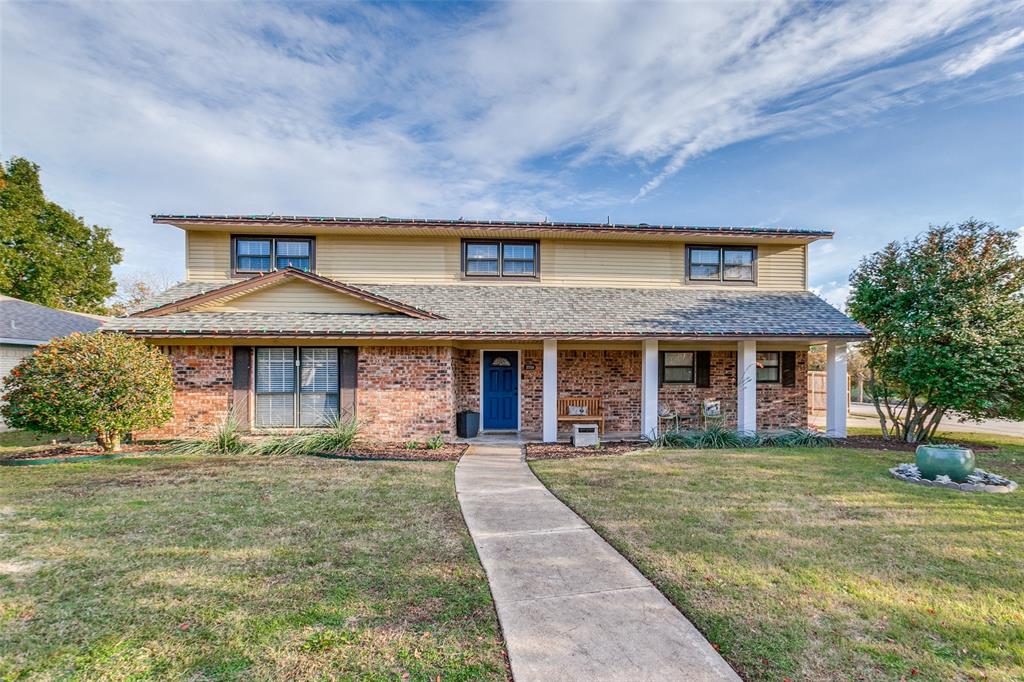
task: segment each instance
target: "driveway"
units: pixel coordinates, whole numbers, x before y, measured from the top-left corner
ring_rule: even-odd
[[[940,431],[963,433],[967,432],[1014,436],[1024,438],[1024,422],[1020,422],[1001,420],[984,420],[980,422],[959,422],[955,413],[944,418],[939,428]],[[847,422],[848,426],[867,427],[878,427],[879,423],[874,406],[869,403],[859,403],[853,402],[851,406]],[[817,424],[824,425],[824,417],[814,419]]]

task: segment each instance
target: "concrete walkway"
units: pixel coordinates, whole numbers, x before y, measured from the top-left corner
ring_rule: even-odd
[[[529,470],[518,446],[483,445],[470,447],[456,467],[456,488],[463,513],[487,574],[510,657],[513,676],[517,682],[567,680],[637,680],[740,681],[737,675],[694,627],[650,582],[574,513],[550,493]]]

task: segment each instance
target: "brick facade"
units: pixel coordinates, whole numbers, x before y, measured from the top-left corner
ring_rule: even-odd
[[[681,428],[696,428],[701,426],[701,405],[704,400],[719,400],[722,413],[728,426],[734,428],[737,422],[736,351],[711,351],[710,388],[698,388],[694,383],[684,384],[665,384],[659,387],[659,408],[666,412],[673,413],[679,416]]]
[[[479,351],[439,346],[362,346],[358,350],[356,410],[368,438],[398,442],[440,434],[451,439],[455,434],[455,414],[461,410],[480,410]],[[164,426],[135,436],[157,438],[203,435],[222,422],[232,405],[232,346],[170,346],[167,350],[173,368],[175,385],[174,418]],[[639,432],[641,408],[641,352],[637,350],[559,350],[559,396],[602,397],[607,431]],[[683,427],[697,427],[702,399],[720,399],[727,426],[736,426],[736,352],[713,350],[711,361],[711,388],[698,388],[693,384],[665,384],[658,389],[661,408],[681,415]],[[757,390],[758,428],[765,429],[807,425],[807,352],[796,352],[796,385],[760,384]],[[543,352],[539,349],[521,350],[520,417],[522,431],[541,432],[543,416]]]
[[[784,387],[780,384],[759,384],[757,391],[757,421],[758,429],[774,429],[786,427],[797,427],[806,428],[808,424],[808,403],[807,364],[808,352],[799,350],[796,355],[795,387]]]
[[[642,389],[641,351],[637,350],[559,350],[558,355],[558,398],[579,397],[601,398],[606,431],[640,431]],[[568,422],[560,425],[560,431],[568,434],[572,428]]]
[[[448,439],[455,435],[455,379],[453,349],[449,347],[419,346],[364,346],[359,348],[357,366],[356,412],[367,437],[384,441],[403,441],[413,438],[426,438],[441,433]]]
[[[481,351],[473,349],[457,349],[452,350],[453,356],[453,366],[455,386],[455,406],[456,412],[467,410],[480,411],[480,355]]]
[[[168,346],[165,350],[172,364],[175,388],[174,399],[174,418],[161,427],[134,434],[136,438],[163,438],[208,435],[211,428],[222,423],[231,408],[233,367],[231,346]]]

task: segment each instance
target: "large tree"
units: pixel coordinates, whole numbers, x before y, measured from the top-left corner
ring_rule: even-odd
[[[1017,250],[1018,235],[973,219],[955,226],[934,226],[913,240],[889,243],[884,249],[864,259],[851,278],[852,292],[847,306],[852,316],[872,329],[872,341],[860,345],[867,354],[875,404],[884,433],[913,443],[931,439],[944,416],[952,410],[971,419],[996,418],[1024,419],[1024,259]]]
[[[82,219],[45,198],[40,182],[38,166],[23,158],[15,157],[0,167],[0,293],[46,306],[93,313],[105,312],[104,301],[117,290],[112,274],[112,266],[121,261],[121,249],[111,241],[109,229],[86,225]]]

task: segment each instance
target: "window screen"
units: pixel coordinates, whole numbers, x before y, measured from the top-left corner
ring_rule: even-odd
[[[498,243],[467,243],[466,248],[466,275],[499,275],[498,255],[499,247]]]
[[[756,354],[757,376],[757,381],[761,383],[777,383],[780,379],[780,352],[759,352]]]
[[[277,240],[275,252],[277,269],[283,269],[289,267],[296,268],[305,271],[310,271],[310,242],[306,240],[298,241]]]
[[[320,426],[328,424],[338,416],[338,385],[338,352],[336,348],[302,348],[300,360],[300,426]]]
[[[238,239],[236,243],[236,270],[247,272],[264,272],[270,270],[271,256],[271,240],[260,240]]]
[[[516,276],[532,276],[536,274],[535,266],[536,262],[535,254],[536,248],[535,243],[524,244],[504,243],[503,248],[502,265],[502,274]]]
[[[264,427],[325,426],[336,418],[339,412],[339,353],[337,348],[256,348],[256,425]]]
[[[716,281],[720,279],[720,249],[714,249],[694,248],[689,251],[690,257],[690,279],[695,280],[709,280]]]
[[[293,426],[295,406],[294,394],[295,390],[295,348],[257,348],[256,353],[256,380],[255,384],[256,398],[256,425],[266,427]]]
[[[741,249],[733,249],[725,248],[723,251],[723,279],[729,281],[753,281],[753,251],[747,248]]]
[[[662,354],[662,383],[692,383],[694,380],[694,353],[689,351],[681,352],[667,351]]]

